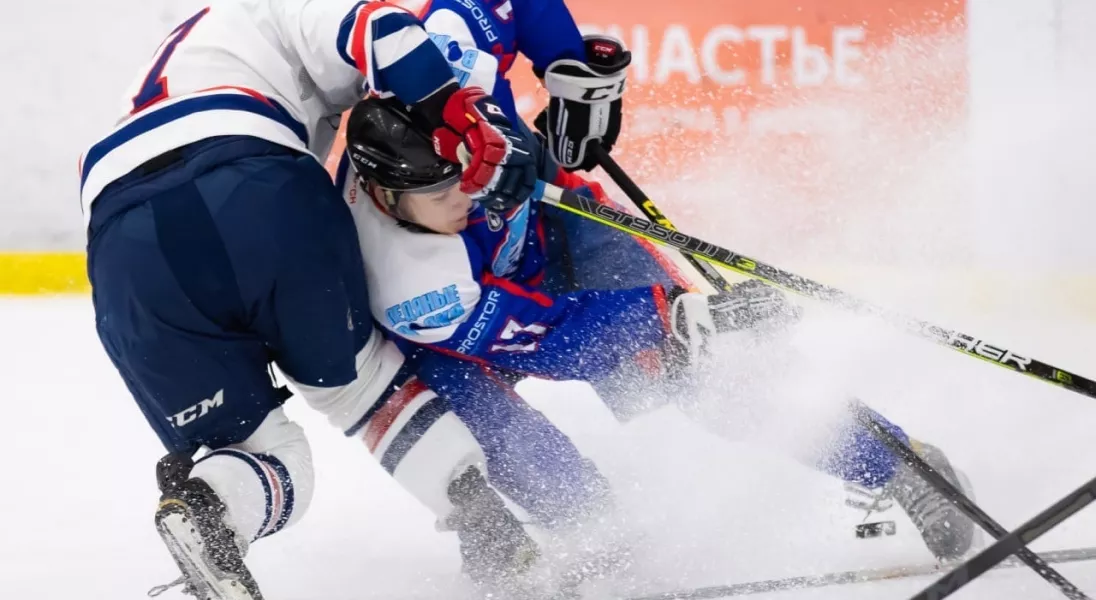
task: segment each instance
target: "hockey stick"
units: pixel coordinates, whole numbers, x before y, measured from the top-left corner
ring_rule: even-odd
[[[966,515],[997,539],[1007,535],[1007,531],[958,489],[936,471],[888,430],[880,425],[863,403],[855,400],[853,407],[857,420],[894,453],[912,467],[916,469],[926,482],[946,497]],[[675,227],[620,166],[599,144],[592,144],[590,149],[595,159],[610,177],[651,221],[668,230],[676,231]],[[1088,600],[1087,596],[1033,553],[1026,549],[1017,555],[1020,559],[1072,600]],[[721,274],[708,262],[702,262],[694,255],[683,250],[683,254],[694,267],[717,289],[729,290],[731,286]]]
[[[658,224],[670,230],[676,230],[673,224],[657,207],[601,145],[596,143],[590,145],[589,150],[593,155],[598,164],[645,215],[650,221]],[[682,250],[683,257],[716,289],[724,291],[730,291],[731,285],[711,263],[701,261],[695,256]]]
[[[701,260],[765,282],[776,287],[849,310],[871,314],[919,337],[976,358],[1092,398],[1096,398],[1096,381],[1035,359],[1024,356],[975,336],[903,315],[895,311],[874,305],[843,291],[772,266],[662,225],[653,223],[544,182],[538,182],[534,197],[548,204],[664,246],[680,250]]]
[[[862,403],[856,401],[854,405],[857,419],[898,456],[917,470],[927,482],[956,505],[961,511],[997,539],[1007,535],[1007,531],[896,437],[878,423]],[[612,179],[650,220],[669,230],[677,230],[669,220],[606,151],[597,143],[590,147],[596,160]],[[1029,551],[1025,550],[1018,555],[1020,559],[1073,600],[1088,599],[1079,589]],[[683,252],[690,263],[717,289],[729,290],[731,284],[709,263],[700,261],[693,255]]]
[[[1026,546],[1091,503],[1096,499],[1096,477],[1060,500],[998,541],[936,581],[914,596],[909,600],[942,600],[968,583],[999,564],[1011,554],[1026,550]]]
[[[901,440],[878,422],[867,407],[857,399],[850,404],[856,420],[898,457],[917,471],[922,478],[943,495],[968,517],[998,540],[1008,536],[1008,531],[985,512],[958,488],[944,477]],[[1088,600],[1089,597],[1032,551],[1022,547],[1017,553],[1017,558],[1072,600]]]
[[[627,600],[700,600],[767,593],[889,580],[931,575],[947,571],[949,567],[938,563],[837,572],[815,575],[793,577],[681,590],[628,598]],[[1038,556],[1048,564],[1056,564],[1083,561],[1096,559],[1096,547],[1045,552]],[[1018,559],[1011,557],[992,568],[1003,569],[1025,566]]]

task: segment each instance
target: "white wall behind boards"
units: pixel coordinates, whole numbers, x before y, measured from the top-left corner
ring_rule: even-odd
[[[123,91],[168,32],[204,4],[199,0],[97,0],[88,2],[72,0],[12,0],[0,34],[0,80],[3,86],[0,156],[4,184],[0,188],[0,250],[82,249],[84,243],[78,193],[77,160],[88,144],[112,126]]]
[[[99,0],[95,2],[42,0],[14,4],[0,37],[0,74],[5,82],[0,152],[4,183],[0,197],[0,250],[82,249],[83,243],[78,197],[77,157],[93,139],[111,126],[122,91],[165,34],[203,4],[198,0]],[[1045,209],[1034,215],[1026,209],[1015,225],[1017,235],[1027,235],[1037,227],[1053,228],[1055,257],[1063,248],[1096,259],[1096,241],[1075,239],[1081,234],[1079,218],[1059,224],[1061,214],[1076,210],[1081,196],[1096,189],[1096,164],[1086,170],[1077,168],[1083,152],[1096,157],[1086,133],[1094,123],[1083,100],[1096,78],[1096,3],[1090,0],[969,0],[971,20],[972,132],[980,192],[975,215],[1016,211],[1037,199]]]

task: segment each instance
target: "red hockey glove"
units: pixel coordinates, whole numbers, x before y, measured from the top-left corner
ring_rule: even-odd
[[[537,177],[536,166],[527,142],[513,130],[510,122],[496,102],[479,87],[457,89],[446,101],[442,114],[444,125],[434,130],[433,137],[437,153],[445,159],[465,165],[461,180],[461,189],[490,210],[501,211],[507,210],[528,200],[534,189]]]

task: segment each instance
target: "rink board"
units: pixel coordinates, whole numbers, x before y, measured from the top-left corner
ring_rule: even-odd
[[[888,292],[882,296],[867,294],[869,299],[889,306],[913,289],[929,305],[941,303],[983,311],[1007,314],[1025,311],[1016,302],[1015,292],[1018,287],[1038,292],[1040,312],[1090,320],[1094,313],[1091,299],[1096,296],[1096,277],[1064,273],[1048,273],[1034,276],[1027,273],[991,272],[965,268],[916,272],[883,265],[866,266],[833,264],[800,269],[789,265],[778,265],[824,283],[840,287],[857,294],[872,290]],[[0,296],[64,295],[87,295],[91,290],[86,271],[86,255],[82,252],[0,252]],[[693,271],[677,253],[669,253],[687,274]],[[739,274],[726,272],[727,279],[733,282],[743,279]]]
[[[64,294],[87,293],[90,289],[86,273],[86,261],[84,252],[18,252],[14,253],[0,253],[0,294],[7,295]]]

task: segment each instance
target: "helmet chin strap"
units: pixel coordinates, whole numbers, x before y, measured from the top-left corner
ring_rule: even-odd
[[[368,181],[362,186],[373,201],[375,206],[387,215],[400,222],[403,226],[412,230],[428,233],[436,233],[410,220],[401,214],[399,209],[400,191],[386,189],[381,187],[374,182]]]

